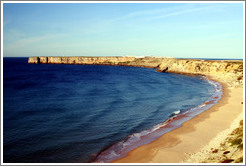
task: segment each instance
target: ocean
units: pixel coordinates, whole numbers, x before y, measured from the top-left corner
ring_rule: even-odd
[[[191,76],[169,73],[161,73],[149,68],[117,66],[83,65],[41,64],[28,64],[28,58],[3,58],[3,163],[75,163],[98,162],[109,162],[123,156],[129,151],[136,147],[150,142],[156,139],[166,132],[171,130],[180,126],[183,121],[191,118],[212,106],[220,99],[222,92],[220,84],[208,80],[202,76]],[[171,128],[166,126],[171,120],[173,124]],[[175,118],[182,119],[175,121]]]

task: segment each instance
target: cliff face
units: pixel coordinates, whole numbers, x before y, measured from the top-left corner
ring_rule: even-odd
[[[30,57],[28,61],[28,63],[33,63],[37,64],[41,63],[41,64],[45,63],[54,64],[101,64],[114,63],[116,64],[120,62],[127,62],[135,60],[135,57]]]
[[[27,63],[33,63],[37,64],[41,63],[58,64],[85,64],[114,65],[133,66],[155,68],[161,72],[168,72],[186,74],[199,74],[209,76],[219,81],[225,82],[232,86],[242,86],[243,82],[243,61],[221,60],[206,60],[186,59],[164,58],[146,58],[124,57],[30,57]]]
[[[162,71],[166,69],[167,69],[168,72],[181,73],[185,73],[200,74],[204,75],[209,76],[219,81],[225,82],[232,86],[241,86],[243,83],[243,61],[236,61],[226,60],[222,61],[222,60],[218,61],[218,60],[214,61],[210,60],[201,60],[175,59],[163,61],[159,66],[159,69]]]

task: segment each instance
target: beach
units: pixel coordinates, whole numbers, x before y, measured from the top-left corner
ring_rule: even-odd
[[[244,128],[245,104],[244,99],[245,17],[245,1],[220,1],[216,2],[190,1],[185,2],[157,1],[151,2],[103,1],[63,3],[31,2],[16,3],[1,1],[2,16],[1,33],[2,38],[1,65],[1,118],[1,164],[57,164],[66,164],[113,165],[188,165],[202,165],[197,163],[239,163],[245,166]]]
[[[243,118],[243,61],[239,60],[210,60],[188,59],[162,58],[132,58],[132,57],[121,59],[114,57],[101,58],[95,57],[90,58],[86,57],[30,57],[28,63],[75,64],[83,64],[127,66],[154,68],[160,72],[165,72],[181,74],[192,76],[203,76],[210,80],[215,81],[221,84],[223,93],[220,100],[210,108],[195,116],[191,114],[183,114],[173,121],[186,121],[181,126],[169,123],[174,129],[171,131],[164,134],[156,140],[136,148],[127,153],[127,155],[122,158],[115,159],[112,163],[207,163],[236,162],[242,162],[243,156],[242,148],[237,148],[243,146],[242,142],[242,125],[241,125]],[[239,130],[239,126],[241,132],[236,135],[234,134],[235,139],[239,139],[239,143],[232,143],[235,145],[229,145],[232,139],[231,134],[235,129]],[[221,144],[226,144],[226,146],[221,147]],[[204,105],[209,104],[205,102]]]
[[[238,127],[240,122],[243,118],[243,87],[231,87],[226,83],[220,82],[223,88],[223,92],[221,100],[216,104],[209,109],[182,124],[180,128],[175,129],[172,131],[165,134],[156,140],[151,143],[141,146],[135,149],[128,153],[126,157],[113,161],[115,163],[183,163],[214,162],[212,161],[206,161],[205,155],[209,156],[215,154],[216,152],[212,151],[221,144],[229,135],[234,129]]]

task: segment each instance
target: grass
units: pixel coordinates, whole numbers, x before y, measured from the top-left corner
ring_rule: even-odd
[[[231,134],[232,137],[229,139],[229,144],[230,142],[231,146],[236,146],[240,149],[242,150],[243,148],[243,120],[240,121],[240,126],[234,130]]]
[[[243,157],[238,158],[236,161],[235,159],[235,163],[243,163]]]

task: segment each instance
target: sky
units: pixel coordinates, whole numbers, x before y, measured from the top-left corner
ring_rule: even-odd
[[[160,57],[199,58],[243,59],[243,3],[3,3],[3,57],[10,57],[49,56],[122,56],[126,55],[143,56],[150,55]]]

